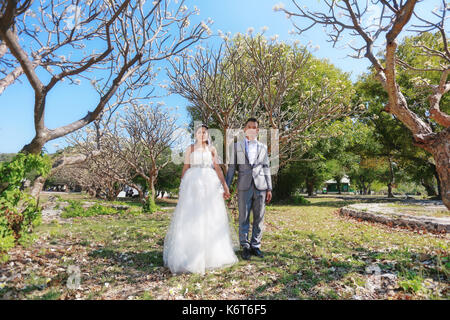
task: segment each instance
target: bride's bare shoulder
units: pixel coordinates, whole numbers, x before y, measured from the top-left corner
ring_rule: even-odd
[[[208,146],[208,147],[212,154],[215,154],[216,152],[216,148],[212,145],[210,146]]]
[[[185,164],[190,162],[190,158],[191,154],[193,151],[193,145],[189,145],[186,149],[184,153]]]
[[[194,145],[192,144],[188,146],[185,151],[186,154],[189,154],[194,151]]]

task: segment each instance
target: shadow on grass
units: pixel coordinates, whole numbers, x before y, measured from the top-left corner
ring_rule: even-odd
[[[288,200],[278,201],[273,203],[272,205],[279,205],[295,207],[310,206],[326,207],[339,208],[349,205],[357,203],[368,202],[364,200],[344,200],[332,201],[325,199],[322,201],[317,201],[306,204],[296,203],[294,201]]]
[[[316,202],[308,204],[303,205],[306,206],[311,206],[326,207],[339,208],[353,204],[357,203],[368,202],[363,200],[359,201],[351,200],[345,201],[347,200],[333,201],[325,201]]]
[[[390,198],[382,197],[366,198],[368,197],[354,198],[354,197],[347,199],[344,197],[337,196],[331,199],[338,199],[333,201],[326,197],[300,197],[312,202],[305,205],[300,198],[294,197],[290,199],[277,200],[272,203],[274,205],[299,206],[310,206],[327,207],[338,208],[353,204],[360,203],[406,203],[408,204],[417,202],[420,200],[411,200],[400,198]]]
[[[268,279],[266,283],[247,291],[247,297],[257,299],[284,299],[289,298],[312,299],[344,299],[332,290],[335,280],[350,286],[347,282],[350,274],[357,274],[358,281],[362,281],[359,285],[364,286],[365,267],[373,263],[378,263],[381,269],[393,272],[416,272],[418,267],[422,267],[417,257],[421,254],[420,249],[414,250],[392,250],[385,252],[363,248],[346,242],[347,238],[333,238],[330,246],[330,237],[321,237],[312,232],[306,233],[294,230],[288,234],[282,234],[280,239],[276,238],[276,234],[267,234],[278,250],[264,251],[265,259],[254,258],[247,264],[253,264],[261,267],[262,274],[274,274],[274,279]],[[108,266],[121,266],[121,270],[112,271],[112,274],[120,276],[130,283],[141,282],[146,275],[151,279],[165,280],[172,277],[170,270],[163,268],[163,253],[162,248],[167,225],[164,224],[154,226],[154,232],[161,236],[151,244],[152,248],[148,247],[142,251],[134,250],[128,251],[115,244],[110,244],[106,247],[90,251],[88,255],[92,258],[92,268],[96,267],[98,271],[89,272],[94,278],[109,277]],[[363,201],[331,201],[325,199],[304,206],[323,206],[335,208]],[[422,277],[443,277],[435,269],[426,268]],[[318,250],[293,241],[298,237],[310,240]],[[129,241],[149,240],[150,234],[132,236]],[[30,286],[22,293],[28,293],[40,290],[39,286]],[[332,252],[346,256],[338,260],[329,258]],[[18,290],[8,287],[0,289],[0,297],[9,290]],[[324,293],[317,291],[317,285],[327,288]],[[247,272],[239,265],[235,271],[245,273]],[[57,298],[56,293],[49,293],[48,298]],[[430,256],[428,260],[436,260],[437,256]],[[121,238],[119,232],[113,240]],[[236,253],[241,263],[240,251]],[[161,215],[155,215],[154,219],[160,219]],[[396,263],[386,262],[382,260],[390,260]],[[135,273],[143,273],[137,277]]]
[[[359,287],[365,287],[366,267],[376,264],[380,269],[382,274],[388,273],[397,275],[399,281],[413,276],[421,281],[426,278],[431,278],[442,283],[448,282],[448,276],[437,270],[437,261],[443,256],[429,255],[422,259],[423,253],[410,248],[398,249],[387,251],[372,250],[362,247],[345,246],[338,249],[339,252],[346,252],[346,259],[331,259],[310,251],[297,255],[287,252],[265,251],[265,262],[269,264],[268,269],[272,267],[284,267],[283,271],[279,273],[276,279],[269,280],[264,284],[257,287],[250,295],[250,299],[352,299],[352,294],[348,293],[344,296],[338,294],[332,285],[337,282],[338,287],[346,286],[355,287],[355,281]],[[329,241],[311,233],[308,237],[319,246],[324,246]],[[433,261],[434,267],[429,266],[425,269],[421,261],[425,258],[427,262]],[[397,293],[408,293],[399,288]],[[386,299],[382,295],[379,299]]]
[[[89,253],[89,256],[93,258],[100,258],[109,260],[110,262],[122,267],[127,268],[131,268],[139,271],[150,272],[154,271],[156,267],[157,268],[163,266],[163,254],[161,250],[156,250],[141,252],[127,251],[123,252],[119,250],[104,248],[106,249],[101,249],[95,250]]]
[[[162,207],[175,207],[177,203],[177,199],[161,199],[157,198],[156,200],[155,198],[155,204]],[[125,198],[118,198],[118,201],[125,203],[129,205],[137,206],[142,207],[142,202],[138,199],[140,198],[133,198],[127,197]]]

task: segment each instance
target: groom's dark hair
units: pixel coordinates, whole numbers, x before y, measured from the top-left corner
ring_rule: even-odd
[[[250,119],[249,117],[245,123],[244,127],[250,122],[256,122],[259,127],[259,123],[257,119],[253,117],[250,117]]]

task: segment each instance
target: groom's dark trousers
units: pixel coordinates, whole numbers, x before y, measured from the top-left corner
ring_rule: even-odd
[[[238,190],[239,218],[239,237],[240,245],[244,248],[260,248],[261,244],[263,224],[265,209],[266,190],[258,190],[255,186],[253,179],[249,190]],[[250,217],[250,212],[253,211],[253,217],[251,241],[249,241]]]

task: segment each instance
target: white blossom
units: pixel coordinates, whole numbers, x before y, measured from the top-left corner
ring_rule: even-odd
[[[201,23],[201,27],[209,34],[207,35],[211,35],[212,33],[212,32],[208,25],[206,24],[202,21]]]
[[[187,28],[190,24],[190,20],[186,17],[183,21],[182,26],[183,28]]]
[[[34,18],[36,17],[36,15],[33,10],[29,9],[28,9],[25,14],[26,15],[27,15]]]
[[[279,11],[283,9],[284,9],[284,5],[283,3],[279,3],[277,4],[273,7],[273,11]]]

